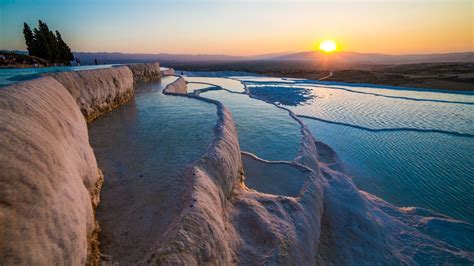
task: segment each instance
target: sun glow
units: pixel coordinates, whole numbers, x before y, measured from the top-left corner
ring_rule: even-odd
[[[325,52],[328,53],[335,51],[337,48],[337,46],[335,42],[331,40],[326,40],[322,42],[321,42],[319,46],[320,49]]]

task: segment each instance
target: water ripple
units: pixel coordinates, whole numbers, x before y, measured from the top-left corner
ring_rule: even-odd
[[[461,104],[474,105],[474,102],[454,101],[447,100],[427,99],[417,98],[398,96],[394,96],[368,92],[359,91],[346,88],[337,87],[321,86],[313,85],[315,86],[310,86],[308,87],[323,88],[334,89],[347,91],[349,92],[363,94],[382,97],[388,98],[405,100],[418,101],[429,102],[444,103]]]
[[[299,117],[317,120],[323,122],[351,127],[354,128],[360,129],[373,132],[381,132],[402,131],[421,132],[432,133],[436,133],[447,134],[455,136],[468,137],[474,137],[474,134],[465,133],[435,129],[428,129],[406,128],[383,128],[377,129],[360,126],[347,123],[332,121],[312,116],[304,115],[296,115]]]

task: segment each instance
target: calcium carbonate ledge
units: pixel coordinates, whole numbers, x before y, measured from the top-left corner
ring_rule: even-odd
[[[318,158],[317,142],[299,117],[290,110],[271,102],[253,95],[246,89],[250,97],[264,101],[288,112],[302,126],[303,140],[303,146],[296,161],[316,170],[319,176],[318,183],[323,188],[324,198],[324,208],[322,217],[320,242],[317,254],[317,263],[322,264],[350,264],[356,261],[369,264],[387,263],[392,264],[408,264],[440,262],[447,263],[474,263],[474,241],[468,237],[474,234],[474,226],[433,212],[422,208],[401,208],[394,206],[371,194],[358,190],[351,178],[342,172],[343,168],[337,158],[337,154],[326,144],[319,145],[321,149],[327,149],[329,153],[333,155],[332,161],[324,162]]]
[[[158,81],[161,80],[162,73],[160,65],[157,61],[153,63],[146,63],[130,64],[126,66],[132,71],[133,75],[133,79],[136,83],[137,82]]]
[[[322,207],[321,190],[315,181],[316,177],[313,173],[303,187],[300,195],[296,198],[277,195],[270,195],[247,189],[243,183],[243,169],[237,133],[231,114],[220,102],[188,94],[185,80],[181,77],[169,85],[163,90],[164,94],[190,97],[217,105],[218,119],[215,129],[215,137],[207,153],[187,170],[189,177],[189,192],[187,206],[163,239],[152,248],[143,263],[175,264],[224,263],[224,264],[247,263],[260,260],[270,264],[278,262],[300,264],[314,264],[320,230],[320,220]],[[259,236],[270,239],[267,243],[253,240]],[[284,218],[278,219],[268,214],[277,212]],[[251,225],[258,224],[258,230]],[[256,249],[263,252],[254,254]],[[268,257],[268,252],[274,253]],[[248,230],[254,231],[249,235]]]
[[[86,122],[77,105],[75,100],[64,86],[50,76],[8,86],[0,90],[0,130],[1,134],[0,143],[0,200],[1,204],[0,227],[0,264],[48,265],[55,264],[77,265],[89,263],[94,265],[99,262],[98,239],[99,227],[95,218],[94,210],[99,202],[99,193],[103,178],[99,169],[89,141]]]
[[[95,209],[99,203],[100,188],[103,178],[89,142],[86,121],[90,121],[130,100],[133,96],[133,84],[137,81],[159,79],[161,74],[159,64],[143,64],[130,67],[125,66],[102,69],[48,74],[44,77],[7,86],[0,90],[1,132],[0,145],[2,152],[0,156],[0,201],[4,203],[1,207],[0,224],[1,229],[0,262],[7,264],[100,264],[100,257],[98,235],[100,228],[95,217]]]
[[[316,202],[323,203],[324,208],[318,209],[317,203],[313,209],[307,207],[306,211],[318,213],[317,222],[320,226],[313,236],[317,238],[313,255],[318,263],[327,263],[346,264],[355,261],[370,263],[390,262],[395,263],[415,263],[435,261],[451,263],[472,263],[474,259],[473,249],[474,241],[468,237],[474,233],[474,227],[464,222],[455,220],[422,208],[398,208],[370,194],[358,190],[351,178],[340,172],[343,168],[337,160],[337,155],[329,146],[320,144],[320,148],[328,150],[333,158],[325,159],[320,159],[316,145],[317,142],[301,120],[294,113],[287,109],[267,101],[267,102],[287,111],[291,117],[300,123],[303,136],[301,149],[295,161],[309,167],[315,171],[314,183],[306,182],[306,188],[313,189],[319,193],[313,193],[309,201],[319,198]],[[248,202],[255,196],[241,189],[235,189],[234,194]],[[295,263],[295,260],[287,260],[277,255],[281,252],[276,252],[263,261],[278,263],[274,259],[278,256],[278,262]],[[252,254],[253,247],[247,249],[237,257],[242,261],[245,255]],[[245,90],[251,97],[265,101],[253,96],[245,86]],[[274,250],[280,250],[278,246],[273,246]],[[258,254],[253,254],[252,258],[258,258]],[[313,260],[297,261],[307,263]],[[258,221],[258,216],[251,219]],[[302,230],[308,234],[309,230]],[[244,219],[239,223],[245,223]],[[291,256],[292,252],[286,252]],[[458,236],[453,239],[452,235]]]

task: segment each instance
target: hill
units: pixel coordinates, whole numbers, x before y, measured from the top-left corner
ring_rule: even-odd
[[[474,62],[474,52],[449,53],[437,54],[418,54],[394,55],[371,53],[343,52],[345,51],[328,54],[318,51],[308,51],[304,52],[294,53],[280,56],[267,58],[267,60],[284,61],[309,61],[319,63],[344,64],[404,64],[427,63],[441,63],[464,62]]]
[[[397,55],[380,54],[374,53],[339,52],[328,54],[318,51],[304,51],[306,52],[288,53],[281,53],[251,56],[212,55],[208,54],[167,54],[163,53],[155,54],[129,54],[125,53],[89,52],[74,52],[75,56],[80,58],[83,64],[93,63],[96,58],[101,63],[119,63],[142,62],[160,61],[164,64],[171,63],[187,63],[210,62],[227,62],[260,61],[311,62],[315,64],[328,64],[334,66],[341,66],[367,64],[403,64],[428,63],[474,62],[474,52],[449,53],[439,54],[419,54]]]

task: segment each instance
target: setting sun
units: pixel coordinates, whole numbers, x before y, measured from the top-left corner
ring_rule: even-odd
[[[321,50],[327,53],[332,52],[336,50],[337,46],[335,42],[331,40],[326,40],[322,42],[321,43],[319,47]]]

